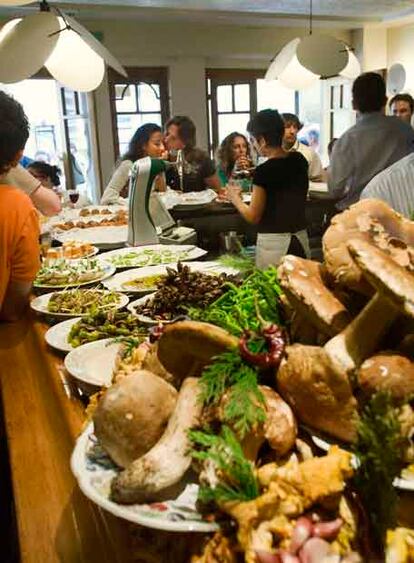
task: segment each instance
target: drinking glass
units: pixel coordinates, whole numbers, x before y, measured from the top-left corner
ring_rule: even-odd
[[[70,189],[72,190],[68,190],[68,193],[71,204],[72,204],[71,207],[74,208],[79,199],[79,191],[76,189]]]

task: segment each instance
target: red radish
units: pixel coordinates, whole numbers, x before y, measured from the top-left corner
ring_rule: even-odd
[[[326,557],[332,554],[331,545],[326,541],[320,538],[313,537],[309,539],[302,548],[299,553],[299,559],[301,563],[321,563],[324,559]]]
[[[260,550],[255,550],[256,558],[258,563],[300,563],[299,558],[293,555],[288,552],[283,550],[279,550],[273,554]]]
[[[306,517],[302,515],[297,521],[292,534],[290,547],[289,550],[291,554],[296,554],[309,537],[311,537],[313,529],[312,522]]]
[[[341,518],[334,519],[336,520],[325,522],[320,522],[314,525],[313,528],[312,536],[328,540],[334,540],[338,534],[342,526],[343,522]]]

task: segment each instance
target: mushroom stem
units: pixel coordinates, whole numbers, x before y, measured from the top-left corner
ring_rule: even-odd
[[[348,375],[352,372],[368,357],[377,349],[379,341],[399,314],[398,308],[390,300],[378,293],[377,293],[343,331],[330,340],[325,344],[324,348],[333,362],[337,364],[338,368],[345,371]]]

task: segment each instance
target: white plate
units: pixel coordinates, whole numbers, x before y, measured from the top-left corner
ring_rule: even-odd
[[[124,288],[122,284],[135,279],[143,279],[150,276],[166,274],[168,267],[176,269],[177,265],[175,262],[171,264],[130,269],[120,272],[103,282],[103,285],[108,289],[113,291],[122,292],[142,294],[152,292],[157,288],[155,287],[144,289]],[[223,266],[219,263],[214,261],[207,261],[205,262],[191,262],[189,265],[192,271],[205,271],[208,273],[216,273],[237,274],[238,270],[228,267]]]
[[[167,245],[157,244],[144,246],[123,248],[106,252],[100,255],[100,258],[110,263],[115,259],[129,253],[136,254],[136,257],[127,265],[121,265],[113,264],[119,269],[143,267],[165,264],[169,264],[173,262],[177,262],[181,253],[186,252],[186,255],[180,261],[185,261],[194,260],[206,254],[207,251],[193,245]]]
[[[63,284],[48,284],[34,283],[32,287],[43,289],[65,289],[75,287],[79,287],[91,285],[102,281],[110,277],[115,273],[116,269],[112,264],[106,263],[100,260],[100,265],[102,269],[101,273],[94,279],[82,282],[75,282]]]
[[[403,490],[410,491],[414,491],[414,475],[412,479],[400,478],[396,478],[393,483],[394,487]],[[333,445],[336,443],[333,441],[331,442],[317,435],[310,433],[313,443],[319,448],[324,451],[328,451],[331,445]],[[355,457],[352,458],[355,460]]]
[[[50,293],[44,294],[32,300],[30,304],[31,308],[38,313],[46,315],[57,318],[63,318],[84,317],[88,316],[90,313],[81,314],[77,313],[68,313],[52,312],[48,311],[48,304],[51,297],[54,293],[61,293],[56,291]],[[127,296],[123,294],[119,294],[119,303],[112,308],[118,310],[124,308],[128,304],[129,300]],[[108,290],[95,290],[104,293],[108,293]]]
[[[76,379],[89,385],[100,387],[104,386],[107,387],[111,386],[113,371],[115,366],[115,362],[121,343],[117,342],[110,338],[84,344],[72,350],[66,357],[64,361],[65,367],[70,374]]]
[[[53,261],[57,260],[61,260],[63,259],[71,261],[83,259],[90,258],[97,255],[99,252],[101,250],[94,246],[93,245],[93,249],[87,254],[76,258],[68,257],[64,258],[62,255],[62,257],[54,258],[44,258],[42,259],[42,263],[53,263]],[[58,250],[63,247],[56,247],[58,248],[54,248],[54,250]]]
[[[156,325],[160,323],[164,324],[168,324],[172,321],[162,320],[156,320],[144,315],[136,313],[135,306],[141,305],[154,296],[155,292],[146,295],[138,299],[133,301],[128,304],[127,308],[138,320],[144,324],[152,325]]]
[[[118,517],[146,527],[173,532],[215,532],[218,528],[218,524],[204,521],[195,506],[198,492],[198,485],[194,483],[188,483],[178,497],[167,501],[149,504],[120,505],[109,499],[110,485],[113,478],[119,471],[111,462],[109,457],[104,454],[99,457],[99,462],[88,457],[88,453],[93,447],[96,441],[93,431],[93,425],[91,422],[78,439],[71,457],[71,468],[78,482],[80,488],[85,495],[99,506]]]
[[[114,248],[119,248],[125,246],[128,234],[128,225],[124,225],[120,226],[95,227],[82,229],[77,228],[66,231],[55,231],[53,235],[54,238],[62,243],[68,240],[83,241],[103,249]]]
[[[72,327],[75,324],[82,318],[77,316],[76,318],[72,318],[57,324],[48,329],[48,330],[45,334],[45,339],[48,345],[62,352],[68,353],[74,349],[72,345],[68,341],[68,337]]]

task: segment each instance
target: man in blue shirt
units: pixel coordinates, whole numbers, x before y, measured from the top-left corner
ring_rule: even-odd
[[[387,167],[414,151],[414,131],[408,124],[395,117],[385,116],[385,108],[387,100],[385,83],[382,77],[377,73],[369,72],[361,75],[355,80],[352,90],[354,109],[358,112],[357,123],[345,132],[336,143],[332,153],[331,162],[328,172],[328,188],[331,195],[338,199],[337,208],[342,210],[359,200],[361,192],[372,178]]]

